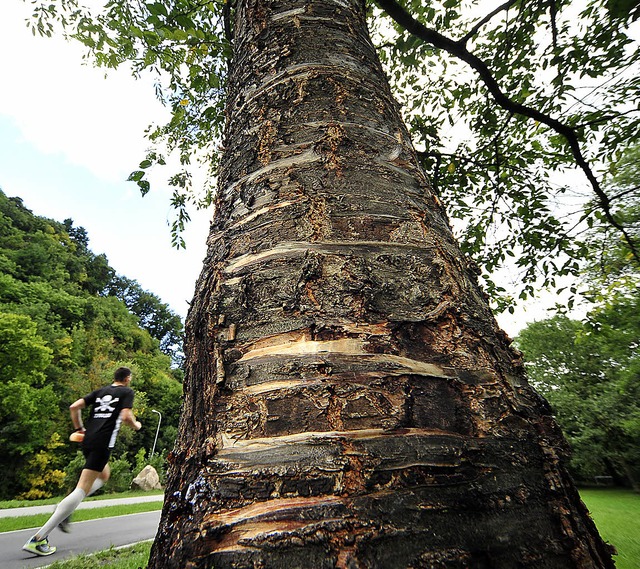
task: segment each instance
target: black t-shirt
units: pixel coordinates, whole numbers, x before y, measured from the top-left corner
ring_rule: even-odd
[[[121,424],[120,413],[122,409],[133,407],[134,393],[130,387],[109,385],[96,390],[84,397],[86,405],[91,407],[90,418],[87,426],[83,445],[87,448],[113,448]]]

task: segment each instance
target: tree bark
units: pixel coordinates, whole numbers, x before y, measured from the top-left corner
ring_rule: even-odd
[[[178,441],[173,453],[160,529],[152,551],[149,568],[353,568],[614,567],[611,558],[565,470],[566,446],[545,402],[527,385],[521,361],[497,326],[470,263],[464,259],[453,238],[445,215],[420,166],[367,32],[363,0],[238,0],[235,13],[234,54],[229,79],[228,122],[219,184],[220,190],[207,256],[187,321],[185,396]]]

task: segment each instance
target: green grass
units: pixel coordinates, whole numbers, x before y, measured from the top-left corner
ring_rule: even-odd
[[[619,554],[614,557],[617,569],[637,569],[640,558],[640,494],[634,493],[630,491],[614,489],[585,489],[580,492],[582,498],[589,509],[600,533],[604,540],[615,546]]]
[[[148,563],[151,546],[151,541],[139,543],[133,546],[119,549],[113,548],[91,555],[81,555],[67,561],[61,561],[50,564],[49,569],[92,569],[98,567],[101,569],[143,569]]]
[[[162,501],[158,501],[124,505],[110,506],[101,508],[81,509],[75,511],[73,515],[73,522],[77,522],[108,517],[124,515],[158,510],[162,508]],[[0,518],[0,532],[4,532],[25,529],[41,527],[49,518],[52,513],[46,513],[27,516]]]
[[[57,504],[64,496],[60,496],[52,498],[37,500],[20,500],[0,501],[0,509],[8,509],[22,507],[36,506]],[[92,496],[84,500],[84,502],[104,500],[105,499],[122,498],[137,497],[141,496],[158,495],[162,494],[164,490],[152,491],[146,491],[138,490],[119,493],[104,493],[97,496]]]

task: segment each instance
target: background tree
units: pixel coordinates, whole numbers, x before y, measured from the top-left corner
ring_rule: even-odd
[[[151,336],[159,341],[161,350],[172,357],[176,365],[180,365],[182,358],[182,342],[183,326],[180,317],[176,314],[154,294],[145,290],[135,281],[122,276],[118,276],[111,279],[105,288],[108,294],[116,297],[124,302],[128,310],[138,317],[140,326],[149,332]]]
[[[640,491],[640,404],[640,353],[637,346],[640,333],[637,316],[639,307],[637,296],[633,301],[617,302],[591,312],[587,321],[581,322],[559,315],[550,319],[530,324],[518,335],[517,344],[524,353],[528,373],[533,385],[548,399],[564,432],[572,447],[571,467],[576,479],[593,484],[595,476],[612,476],[616,483],[628,485]]]
[[[44,446],[50,432],[53,417],[57,411],[57,399],[51,386],[47,385],[45,371],[51,359],[51,351],[45,344],[44,340],[38,336],[35,324],[26,316],[0,313],[0,445],[6,458],[6,464],[15,465],[0,481],[0,493],[5,496],[15,491],[15,474],[25,463],[34,451]]]

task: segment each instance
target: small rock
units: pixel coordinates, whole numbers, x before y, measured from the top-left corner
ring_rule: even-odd
[[[130,487],[135,488],[145,491],[157,490],[162,488],[157,471],[151,465],[147,465],[142,470],[134,479]]]

